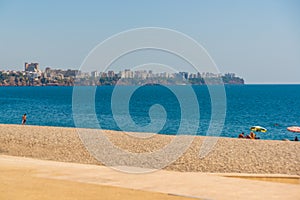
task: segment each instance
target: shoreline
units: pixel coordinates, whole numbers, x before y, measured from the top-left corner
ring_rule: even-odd
[[[77,127],[63,126],[55,126],[41,125],[27,124],[24,126],[28,127],[41,127],[56,128],[69,129],[73,129],[92,130],[101,130],[105,132],[110,131],[120,133],[122,133],[126,131],[124,131],[115,130],[107,129],[102,129],[84,128]],[[181,134],[179,134],[183,136],[199,137],[208,138],[212,138],[217,137],[215,138],[232,139],[236,139],[241,140],[245,139],[247,140],[251,140],[253,139],[243,138],[238,138],[238,134],[237,133],[237,137],[216,136],[198,135]],[[257,140],[264,141],[276,141],[293,142],[297,142],[297,141],[285,139],[277,140],[279,139],[265,139],[261,138],[259,139],[255,139],[255,141],[259,141]],[[174,137],[179,136],[179,135],[169,134],[160,134],[148,132],[142,132],[142,134],[147,134],[151,135],[156,134],[154,135],[172,136]],[[1,124],[0,122],[0,126],[2,125],[23,126],[22,124]],[[127,133],[137,133],[135,132],[131,132],[127,131],[125,132]]]
[[[195,136],[187,151],[175,161],[164,168],[165,170],[185,172],[233,173],[268,174],[279,174],[300,175],[300,155],[296,152],[300,152],[300,142],[272,140],[252,140],[220,137],[211,152],[204,158],[199,158],[199,151],[203,142],[207,136]],[[101,163],[91,156],[82,143],[77,133],[76,128],[66,127],[56,127],[48,126],[14,125],[0,124],[0,154],[13,156],[28,157],[46,160],[102,165]],[[119,131],[103,130],[107,138],[116,146],[124,150],[135,153],[145,153],[154,152],[162,148],[173,140],[175,136],[156,134],[147,139],[135,138]],[[125,158],[124,165],[128,164]]]

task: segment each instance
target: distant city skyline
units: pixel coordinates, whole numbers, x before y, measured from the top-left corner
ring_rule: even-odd
[[[232,72],[244,78],[246,83],[300,83],[300,1],[293,0],[238,1],[234,0],[220,1],[216,0],[208,1],[173,1],[169,0],[163,1],[155,0],[147,2],[134,0],[128,1],[90,1],[86,2],[68,1],[40,1],[0,0],[0,21],[1,25],[0,40],[0,70],[23,70],[23,62],[39,62],[42,67],[52,67],[66,69],[78,69],[85,58],[94,47],[109,37],[123,31],[140,27],[160,27],[172,29],[186,34],[194,39],[206,49],[218,67],[220,73]],[[127,62],[125,68],[131,65]],[[186,70],[182,64],[182,71]]]
[[[235,72],[218,73],[214,73],[207,71],[198,72],[180,71],[175,72],[169,71],[169,72],[161,70],[162,71],[157,71],[147,68],[140,69],[140,68],[135,69],[133,68],[129,69],[131,68],[122,67],[117,70],[112,69],[104,70],[106,71],[97,70],[83,71],[77,68],[59,68],[51,66],[44,66],[42,69],[38,62],[25,62],[23,66],[23,69],[17,70],[19,69],[12,69],[0,70],[1,73],[5,73],[8,74],[12,72],[23,72],[38,73],[47,72],[48,70],[61,71],[72,71],[81,72],[90,76],[93,76],[92,74],[96,74],[94,76],[97,77],[97,76],[101,76],[101,74],[109,74],[112,72],[115,74],[120,74],[120,75],[125,72],[132,72],[133,74],[141,72],[143,73],[152,74],[169,74],[184,73],[187,75],[196,75],[204,77],[207,76],[220,76],[224,74],[229,74],[235,76]],[[134,77],[129,77],[129,75],[123,78],[132,78]],[[200,78],[198,77],[192,77],[195,78]]]
[[[39,68],[39,63],[31,63],[25,62],[24,69],[19,71],[15,70],[0,70],[0,86],[76,86],[74,85],[86,86],[121,85],[184,85],[188,84],[197,85],[204,85],[209,84],[209,85],[232,84],[244,84],[244,80],[233,73],[226,73],[226,74],[206,72],[198,73],[180,72],[170,73],[164,72],[156,73],[151,70],[142,70],[140,69],[132,71],[128,69],[116,72],[112,70],[106,71],[99,71],[101,72],[93,71],[89,72],[69,69],[65,70],[46,67],[44,71]]]

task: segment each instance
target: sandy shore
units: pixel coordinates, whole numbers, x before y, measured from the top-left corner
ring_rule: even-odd
[[[93,184],[86,180],[75,180],[65,175],[70,174],[76,174],[81,170],[82,177],[87,177],[87,171],[96,175],[95,170],[92,172],[93,166],[79,165],[68,163],[62,163],[20,158],[18,157],[0,157],[0,199],[7,200],[13,200],[17,199],[28,200],[41,199],[46,200],[54,199],[59,200],[90,199],[125,200],[129,199],[134,200],[141,200],[139,199],[151,200],[155,199],[160,200],[188,200],[189,198],[165,194],[164,193],[143,191],[134,189],[105,185],[101,181],[96,184],[94,180]],[[64,174],[66,178],[59,178],[59,176],[63,176]],[[99,170],[96,168],[98,173]]]
[[[300,188],[299,176],[283,175],[273,175],[262,174],[258,175],[250,174],[215,174],[196,172],[180,172],[160,170],[153,173],[139,174],[133,174],[120,172],[104,166],[40,160],[28,158],[0,155],[0,199],[26,199],[30,200],[35,199],[116,199],[167,199],[173,200],[180,199],[201,199],[206,200],[211,199],[233,200],[233,199],[262,200],[268,199],[277,200],[299,200]],[[275,179],[277,176],[277,181],[263,181],[259,179],[252,179],[258,177],[266,179]],[[294,182],[287,181],[285,180],[294,180]],[[247,179],[252,176],[251,180]]]
[[[195,137],[188,149],[180,158],[165,168],[167,170],[191,172],[238,173],[282,174],[300,175],[300,142],[280,141],[253,140],[224,138],[219,138],[212,151],[204,158],[199,158],[199,151],[205,137]],[[73,128],[47,127],[32,126],[10,125],[0,125],[0,154],[30,157],[39,159],[81,163],[88,164],[101,164],[91,156],[83,145],[75,129]],[[135,153],[153,152],[163,147],[168,144],[173,140],[174,136],[158,135],[154,135],[147,139],[135,138],[124,133],[113,131],[104,132],[111,142],[120,148]]]

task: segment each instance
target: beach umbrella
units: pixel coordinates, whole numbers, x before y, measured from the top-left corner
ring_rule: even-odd
[[[290,126],[292,127],[288,127],[287,130],[292,132],[296,132],[300,133],[300,127],[294,126]]]
[[[261,132],[267,132],[267,129],[263,127],[259,126],[253,126],[249,129],[252,131]]]

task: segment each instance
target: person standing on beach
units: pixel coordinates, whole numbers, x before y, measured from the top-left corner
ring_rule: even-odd
[[[22,117],[22,125],[25,125],[27,117],[26,116],[26,112]]]

